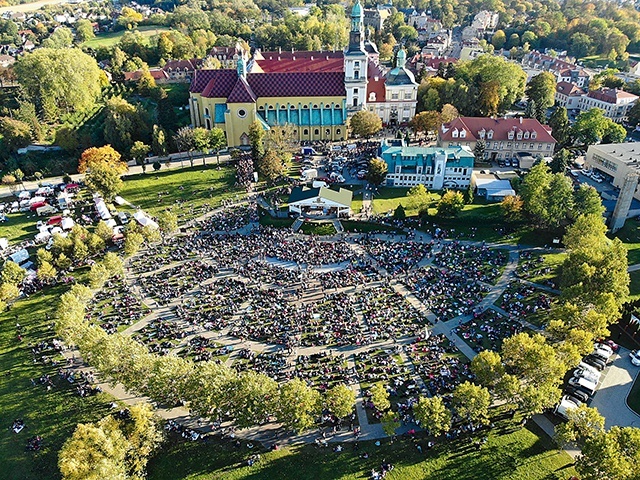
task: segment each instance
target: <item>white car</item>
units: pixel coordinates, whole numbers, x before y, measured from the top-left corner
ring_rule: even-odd
[[[635,366],[640,366],[640,352],[639,350],[635,350],[631,352],[630,351],[629,357],[630,355],[631,363]]]
[[[583,368],[576,368],[573,373],[574,377],[580,377],[596,383],[600,380],[600,373],[594,370]]]
[[[556,414],[568,420],[567,412],[569,410],[578,408],[579,405],[577,404],[567,396],[563,396],[559,404],[556,406],[555,411]]]

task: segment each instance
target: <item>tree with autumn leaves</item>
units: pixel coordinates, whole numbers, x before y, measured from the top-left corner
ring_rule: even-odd
[[[121,191],[123,184],[120,176],[128,170],[127,164],[121,160],[121,155],[109,145],[102,147],[93,147],[88,149],[83,152],[79,161],[78,171],[85,174],[85,181],[91,190],[101,195],[105,200],[110,201]]]

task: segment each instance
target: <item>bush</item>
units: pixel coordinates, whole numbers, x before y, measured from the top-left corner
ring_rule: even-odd
[[[158,171],[161,167],[161,163],[158,161],[156,161],[152,163],[153,170]]]

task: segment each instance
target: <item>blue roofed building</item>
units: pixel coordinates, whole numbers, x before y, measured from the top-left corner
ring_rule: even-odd
[[[474,155],[468,148],[459,146],[445,148],[433,147],[407,146],[403,140],[387,140],[380,147],[379,156],[388,164],[388,173],[386,179],[387,186],[396,187],[409,187],[423,183],[428,189],[439,190],[444,188],[465,189],[469,187],[474,165]]]

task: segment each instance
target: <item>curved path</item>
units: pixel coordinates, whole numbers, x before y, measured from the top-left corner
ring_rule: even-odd
[[[388,284],[427,317],[431,325],[429,329],[432,334],[443,334],[470,359],[477,354],[465,341],[453,332],[454,326],[471,321],[473,317],[469,315],[459,316],[445,322],[438,322],[435,315],[399,281],[392,279]],[[281,346],[240,339],[229,335],[229,328],[218,331],[209,331],[184,323],[188,335],[175,349],[182,348],[192,338],[197,335],[212,339],[218,344],[234,347],[227,361],[232,363],[239,350],[245,347],[257,352],[267,352],[282,351]],[[494,304],[501,296],[511,281],[516,279],[514,274],[518,263],[520,247],[500,244],[491,244],[487,246],[510,251],[508,262],[499,280],[476,307],[483,311],[489,308],[499,310]],[[312,431],[299,437],[284,433],[278,424],[271,424],[245,429],[237,434],[243,438],[265,442],[285,443],[301,441],[314,441],[318,436],[318,431]],[[349,367],[355,370],[354,355],[374,348],[394,350],[398,347],[410,344],[416,337],[405,337],[396,341],[383,340],[360,346],[329,347],[332,353],[345,355]],[[353,388],[357,394],[356,409],[360,431],[360,439],[366,440],[386,438],[381,425],[369,423],[363,403],[363,392],[358,383]],[[186,408],[157,408],[160,417],[177,421],[203,432],[213,431],[213,425],[205,420],[192,417]],[[124,333],[131,334],[141,329],[156,317],[175,318],[172,307],[182,302],[181,297],[167,304],[153,309],[152,313],[127,329]],[[119,385],[110,385],[102,383],[101,387],[116,398],[127,403],[134,403],[146,399],[130,395]],[[428,394],[422,378],[413,372],[413,365],[403,349],[398,354],[409,369],[417,385],[421,387],[424,393]],[[310,355],[327,351],[327,346],[297,347],[292,353],[294,359],[296,355]],[[136,275],[127,272],[127,279],[147,305],[157,305],[154,299],[147,297],[136,285]],[[370,284],[342,288],[335,291],[354,292],[384,284],[384,280]],[[351,431],[342,430],[331,437],[329,441],[346,441],[355,439]],[[247,281],[236,276],[231,269],[219,271],[216,277],[203,281],[201,286],[223,277],[235,277],[240,280]],[[358,234],[341,234],[334,239],[345,238],[359,254],[364,250],[353,242]],[[308,289],[299,301],[317,298],[320,287]],[[413,240],[428,243],[433,239],[425,234],[417,234]],[[552,426],[544,425],[544,417],[536,420],[549,434],[553,435]],[[187,224],[192,225],[221,210],[217,209]],[[371,258],[373,264],[384,279],[388,274]],[[433,256],[424,258],[417,266],[426,266],[432,262]],[[174,266],[182,262],[175,262],[157,270],[139,276],[148,275]],[[396,433],[403,433],[416,425],[404,425]],[[460,241],[464,244],[482,245],[482,242]],[[396,238],[385,234],[379,234],[378,238],[387,239]],[[186,294],[191,295],[199,290],[197,286]],[[248,233],[253,227],[243,228],[241,233]],[[78,358],[78,353],[69,351],[68,356],[74,355]],[[258,287],[267,289],[270,285],[262,285]],[[533,284],[537,288],[544,288],[540,285]],[[538,327],[526,324],[530,328]],[[361,315],[357,320],[362,321]]]

